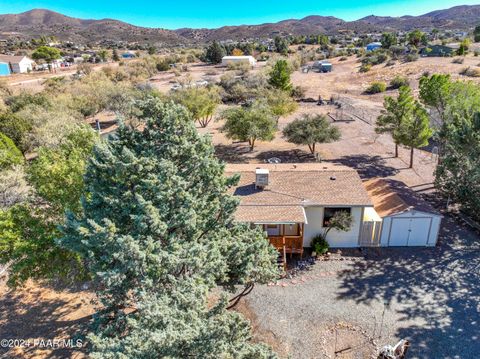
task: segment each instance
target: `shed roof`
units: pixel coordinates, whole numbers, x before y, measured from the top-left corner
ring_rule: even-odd
[[[364,182],[364,185],[371,199],[372,199],[375,211],[383,218],[392,215],[412,210],[416,210],[422,212],[440,215],[438,211],[433,208],[429,203],[422,199],[404,184],[397,181],[391,181],[379,178],[374,178]]]

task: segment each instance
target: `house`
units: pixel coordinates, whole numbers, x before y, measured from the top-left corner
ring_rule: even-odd
[[[231,65],[244,63],[248,64],[252,67],[256,65],[256,59],[252,56],[224,56],[222,59],[222,65],[225,66]]]
[[[412,246],[417,245],[430,246],[435,245],[441,217],[425,204],[413,206],[403,201],[392,201],[385,204],[376,191],[377,183],[363,183],[355,169],[340,165],[317,163],[300,163],[298,164],[230,164],[226,166],[226,175],[240,174],[239,184],[229,191],[240,200],[235,216],[236,221],[261,226],[266,232],[271,243],[278,248],[283,248],[288,253],[301,253],[304,247],[310,247],[312,239],[325,231],[332,216],[339,211],[350,213],[353,220],[351,228],[347,231],[330,230],[327,239],[331,247],[341,248],[375,246]],[[382,187],[383,191],[390,193],[390,189]]]
[[[11,74],[10,67],[9,63],[5,62],[0,62],[0,76],[7,76]]]
[[[26,56],[16,56],[4,55],[0,55],[0,62],[7,63],[9,64],[11,73],[26,73],[32,71],[35,65],[35,62],[31,59]]]
[[[373,51],[382,47],[382,44],[379,42],[374,42],[367,44],[366,49],[366,51]]]
[[[451,56],[455,55],[455,49],[449,46],[443,45],[430,45],[425,47],[420,50],[420,55],[424,57],[442,57]]]

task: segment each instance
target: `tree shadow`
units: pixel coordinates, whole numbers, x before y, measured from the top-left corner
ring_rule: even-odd
[[[277,158],[281,160],[281,163],[296,163],[315,162],[316,160],[314,155],[305,151],[298,149],[294,149],[290,150],[276,151],[274,150],[270,151],[266,151],[259,153],[255,158],[263,162],[267,162],[271,158]]]
[[[78,354],[85,349],[79,348],[59,347],[55,348],[49,347],[41,347],[33,345],[34,339],[47,340],[61,339],[72,340],[81,339],[87,332],[88,325],[92,319],[92,315],[84,314],[75,319],[68,319],[68,315],[82,308],[83,304],[79,301],[73,301],[58,295],[53,296],[43,290],[29,290],[19,289],[4,293],[0,300],[0,339],[18,339],[27,341],[32,345],[24,348],[12,348],[0,347],[0,358],[34,358],[40,356],[51,358],[71,358]]]
[[[392,176],[398,173],[399,169],[393,167],[386,164],[385,158],[383,158],[377,155],[376,156],[364,155],[353,155],[349,156],[344,156],[337,159],[331,160],[327,160],[326,162],[340,163],[340,164],[356,169],[362,179],[367,179],[377,177],[387,177]]]
[[[341,284],[337,294],[339,300],[352,299],[359,303],[367,303],[380,300],[391,305],[390,309],[399,316],[395,336],[408,339],[412,345],[409,353],[411,357],[432,358],[474,358],[480,351],[480,333],[479,329],[480,317],[480,243],[478,233],[457,224],[452,216],[446,215],[443,220],[440,245],[435,248],[387,248],[368,251],[365,261],[349,264],[349,268],[339,273]]]
[[[218,158],[223,161],[229,163],[248,163],[248,159],[244,156],[250,152],[249,147],[243,144],[239,143],[233,143],[235,144],[225,145],[221,144],[215,145],[215,153]]]

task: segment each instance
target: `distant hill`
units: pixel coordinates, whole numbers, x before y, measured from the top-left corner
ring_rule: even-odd
[[[92,20],[87,20],[70,17],[49,10],[41,9],[35,9],[19,14],[12,14],[0,15],[0,36],[4,37],[33,38],[42,35],[55,36],[61,40],[68,40],[84,42],[110,41],[108,40],[148,43],[155,43],[169,45],[173,45],[185,43],[187,39],[184,39],[172,31],[159,28],[147,28],[135,26],[124,22],[112,19]]]
[[[469,30],[480,23],[480,5],[465,6],[465,5],[443,10],[438,10],[419,16],[385,17],[372,15],[355,21],[347,22],[341,19],[330,16],[309,16],[299,20],[295,19],[284,20],[276,23],[268,23],[257,25],[226,26],[215,29],[198,29],[184,28],[172,31],[160,28],[144,28],[113,19],[87,20],[70,17],[49,10],[37,9],[19,14],[10,14],[0,15],[0,36],[27,39],[44,35],[53,35],[62,40],[69,40],[81,42],[120,41],[146,43],[154,43],[160,45],[180,45],[194,42],[201,43],[216,40],[238,40],[256,38],[269,38],[279,35],[303,35],[324,33],[332,35],[346,31],[357,33],[363,33],[390,30],[433,29],[431,28],[462,30]]]

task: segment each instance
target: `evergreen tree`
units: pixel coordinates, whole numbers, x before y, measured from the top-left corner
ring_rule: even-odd
[[[114,48],[112,52],[112,59],[115,63],[116,62],[120,61],[120,59],[117,49]]]
[[[235,285],[245,285],[244,294],[249,292],[254,283],[270,281],[278,275],[275,266],[276,251],[269,244],[261,230],[234,223],[233,216],[238,202],[227,193],[227,189],[238,181],[238,177],[224,178],[224,167],[216,158],[209,137],[199,135],[191,117],[183,107],[173,104],[163,104],[152,97],[138,103],[139,120],[144,124],[141,130],[121,124],[116,137],[109,142],[96,147],[85,176],[86,193],[83,200],[83,215],[68,214],[61,245],[80,254],[92,275],[102,307],[89,338],[93,346],[93,357],[156,358],[160,357],[179,358],[195,357],[210,358],[273,358],[274,354],[264,346],[251,343],[250,328],[240,314],[225,310],[228,303],[224,293],[215,303],[211,290],[218,288],[233,290]]]
[[[226,56],[226,51],[224,47],[220,44],[218,42],[214,41],[211,45],[207,47],[205,55],[206,61],[215,64],[221,63],[224,56]]]
[[[398,45],[397,44],[397,38],[395,34],[395,33],[384,32],[381,37],[381,39],[380,41],[382,45],[382,48],[387,49],[388,49],[392,46]]]
[[[288,49],[289,44],[287,40],[286,39],[279,36],[277,36],[274,38],[274,42],[275,46],[277,52],[283,55],[287,55],[288,53],[289,47]]]
[[[475,28],[473,33],[474,37],[474,42],[480,42],[480,25],[477,25]]]
[[[405,120],[402,124],[401,132],[399,139],[401,144],[410,148],[410,161],[409,168],[413,168],[414,149],[426,146],[430,142],[428,142],[432,135],[432,130],[430,127],[430,121],[426,111],[417,100],[416,102],[415,100],[411,114],[405,118]]]
[[[399,88],[399,95],[396,99],[387,95],[384,100],[384,110],[382,110],[382,114],[377,118],[375,130],[379,134],[386,133],[390,133],[395,144],[395,157],[398,157],[398,145],[402,143],[400,138],[403,125],[413,113],[415,106],[415,102],[411,90],[407,85]]]
[[[290,79],[290,75],[291,71],[288,64],[286,60],[281,59],[276,62],[273,68],[270,73],[269,84],[274,87],[286,91],[291,92],[292,86]]]

